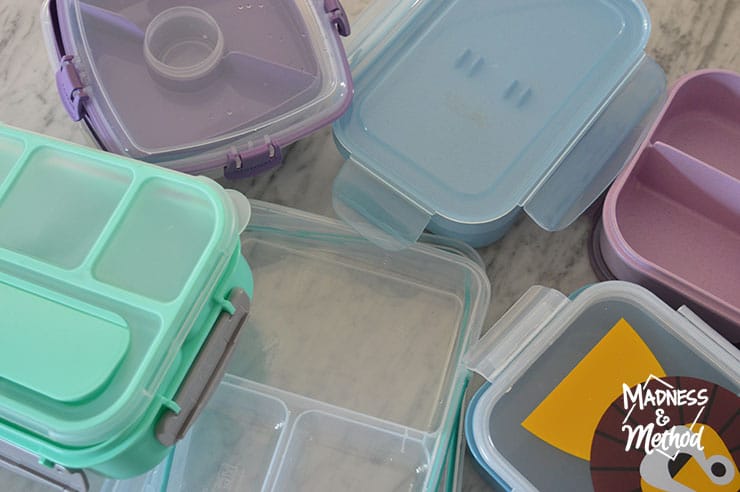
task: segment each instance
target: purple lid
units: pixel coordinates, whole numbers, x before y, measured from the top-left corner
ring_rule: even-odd
[[[74,120],[84,119],[104,149],[186,172],[199,172],[223,166],[228,177],[239,177],[257,173],[280,163],[281,148],[333,121],[346,110],[352,95],[351,79],[339,36],[350,32],[346,16],[338,0],[259,0],[192,2],[177,0],[49,0],[49,10],[56,32],[57,51],[61,59],[56,81],[65,106]]]

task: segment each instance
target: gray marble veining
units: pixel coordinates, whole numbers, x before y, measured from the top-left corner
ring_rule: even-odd
[[[3,0],[0,4],[0,121],[13,125],[79,143],[88,144],[86,136],[78,125],[70,121],[58,98],[39,24],[40,0]],[[539,284],[569,292],[596,280],[589,266],[586,248],[593,217],[586,215],[561,233],[547,233],[524,217],[502,241],[481,250],[494,289],[488,324],[499,317],[530,285]],[[653,33],[647,50],[664,68],[671,83],[687,72],[701,68],[723,68],[740,71],[740,0],[645,0],[653,21]],[[326,128],[288,148],[283,166],[266,175],[225,185],[237,188],[249,196],[325,215],[333,215],[331,204],[331,184],[343,161],[334,145],[329,129]],[[462,489],[467,492],[489,490],[488,486],[478,477],[467,455]],[[371,0],[342,0],[351,19],[355,18]]]

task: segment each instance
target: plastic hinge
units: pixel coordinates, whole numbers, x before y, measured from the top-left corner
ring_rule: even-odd
[[[56,82],[58,91],[62,100],[63,104],[69,115],[75,121],[81,121],[84,111],[84,104],[88,99],[87,95],[78,72],[73,62],[74,55],[66,55],[61,59],[59,69],[56,73]]]
[[[227,308],[229,312],[222,312],[208,337],[188,372],[173,401],[180,411],[176,412],[169,408],[165,410],[156,427],[156,437],[162,445],[170,447],[183,438],[195,422],[222,379],[227,364],[236,346],[239,334],[249,315],[250,303],[249,296],[241,289],[237,288],[231,291]]]
[[[324,0],[324,6],[325,12],[329,14],[331,23],[335,26],[340,36],[347,37],[351,34],[351,28],[349,20],[345,10],[339,1],[340,0]]]
[[[69,470],[59,465],[42,463],[37,456],[14,446],[4,441],[0,441],[0,466],[20,476],[49,486],[57,490],[68,492],[87,492],[89,485],[86,475],[82,471],[74,470]]]
[[[228,163],[224,169],[224,176],[228,179],[238,179],[255,175],[282,164],[282,153],[280,147],[268,139],[259,149],[246,152],[239,152],[234,149],[227,155]]]
[[[488,331],[465,355],[464,362],[467,367],[490,381],[496,379],[503,369],[511,365],[519,354],[535,340],[562,308],[570,302],[566,296],[556,290],[538,286],[534,286],[529,289]]]

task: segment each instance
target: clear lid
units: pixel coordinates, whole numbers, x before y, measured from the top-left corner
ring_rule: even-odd
[[[253,270],[256,288],[253,309],[222,384],[187,439],[176,446],[168,490],[429,490],[436,486],[454,428],[467,375],[461,355],[476,338],[487,309],[490,285],[481,267],[454,250],[451,241],[439,248],[421,244],[392,255],[358,235],[343,223],[255,201],[253,219],[242,238],[243,251]],[[475,254],[463,247],[462,254]]]
[[[545,229],[561,229],[574,220],[608,185],[627,160],[642,133],[644,122],[664,91],[664,75],[658,66],[643,55],[651,23],[641,0],[475,1],[381,2],[370,9],[375,19],[362,19],[349,56],[358,93],[350,109],[333,127],[340,149],[349,159],[335,183],[336,212],[351,223],[368,224],[401,242],[413,242],[433,217],[471,226],[495,222],[521,206]]]
[[[740,352],[684,307],[676,312],[643,287],[624,282],[607,282],[586,288],[573,299],[541,286],[530,289],[466,356],[467,364],[491,382],[479,391],[467,412],[466,433],[473,454],[494,480],[511,490],[638,490],[641,478],[649,485],[664,484],[654,490],[736,490],[740,483],[740,475],[735,464],[740,456],[738,445],[740,423],[732,419],[740,404]],[[700,455],[688,446],[654,449],[646,454],[642,445],[629,444],[629,432],[652,423],[655,436],[675,427],[699,425],[705,427],[703,435],[706,453]],[[685,391],[683,398],[662,396],[655,389]],[[694,484],[697,488],[683,489],[675,483]],[[712,466],[721,462],[725,474]],[[706,391],[707,400],[701,403],[701,391]],[[622,486],[612,489],[614,480],[619,480]],[[640,387],[644,398],[636,404]],[[683,458],[669,464],[678,453]],[[664,414],[669,420],[655,421]]]
[[[189,176],[2,126],[0,136],[0,231],[0,302],[0,438],[30,450],[84,448],[107,440],[136,424],[149,405],[200,314],[207,304],[237,246],[238,235],[249,219],[249,203],[241,194],[228,194],[211,180]]]
[[[296,1],[292,0],[250,1],[213,0],[191,7],[178,0],[157,1],[147,0],[106,1],[51,0],[59,30],[60,54],[73,56],[61,70],[77,70],[85,99],[82,113],[105,149],[185,171],[198,171],[224,165],[236,159],[264,159],[256,167],[280,155],[279,148],[331,122],[345,109],[351,96],[351,80],[337,32],[349,29],[339,3],[328,0]],[[62,97],[69,99],[75,87],[61,83]]]

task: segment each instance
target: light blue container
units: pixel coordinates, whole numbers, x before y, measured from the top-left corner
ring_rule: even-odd
[[[648,14],[641,0],[463,0],[379,1],[357,22],[357,38],[349,48],[356,93],[352,107],[334,126],[336,143],[348,160],[334,183],[335,212],[366,235],[391,248],[400,248],[416,240],[425,228],[481,246],[501,238],[523,210],[546,230],[559,230],[569,225],[603,192],[628,159],[665,90],[665,77],[660,67],[643,53],[651,28]]]

